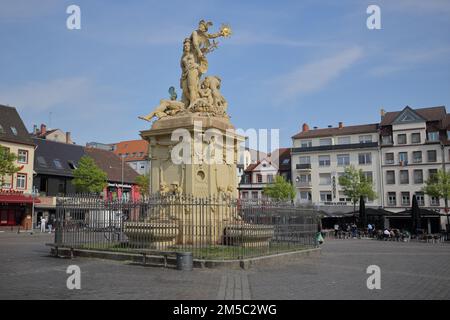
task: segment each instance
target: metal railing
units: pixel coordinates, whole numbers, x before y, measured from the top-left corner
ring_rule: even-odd
[[[125,202],[106,200],[100,197],[83,195],[57,199],[57,208],[55,244],[61,247],[114,251],[139,252],[172,252],[189,251],[193,253],[194,258],[214,260],[239,259],[311,248],[316,246],[315,238],[318,222],[318,216],[314,210],[290,203],[273,202],[265,200],[240,200],[221,197],[198,198],[184,195],[153,195],[139,201]]]

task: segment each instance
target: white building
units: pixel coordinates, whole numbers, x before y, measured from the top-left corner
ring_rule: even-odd
[[[344,126],[341,121],[337,127],[330,127],[322,129],[314,129],[310,130],[308,125],[304,124],[301,132],[293,136],[292,161],[292,180],[297,192],[296,200],[305,204],[311,204],[325,211],[336,212],[349,212],[354,210],[350,200],[344,195],[338,182],[339,176],[344,173],[345,167],[352,165],[358,169],[362,169],[367,176],[372,180],[375,190],[379,195],[381,191],[379,175],[380,167],[378,145],[378,124],[371,124],[351,126]],[[380,207],[380,201],[377,199],[373,201],[367,201],[366,206]]]

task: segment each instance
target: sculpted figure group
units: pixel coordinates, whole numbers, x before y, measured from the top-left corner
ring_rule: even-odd
[[[208,66],[206,55],[216,49],[218,44],[214,39],[220,37],[228,37],[231,33],[229,26],[223,26],[219,32],[212,34],[208,33],[208,29],[213,23],[202,20],[199,23],[198,29],[193,32],[190,37],[185,39],[183,43],[183,52],[180,63],[181,71],[180,85],[182,92],[181,102],[176,100],[176,95],[172,95],[170,100],[162,99],[157,107],[149,114],[140,118],[144,120],[150,121],[155,117],[159,119],[164,117],[171,116],[181,113],[199,113],[211,116],[226,117],[227,103],[220,91],[221,83],[221,79],[216,76],[211,76],[201,77],[207,72]]]

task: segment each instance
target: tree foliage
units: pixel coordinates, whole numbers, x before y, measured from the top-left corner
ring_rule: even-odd
[[[140,191],[141,196],[146,196],[150,194],[150,175],[148,174],[144,174],[146,175],[140,175],[136,178],[136,182],[139,188],[139,193]]]
[[[80,160],[77,168],[73,172],[74,176],[73,183],[76,188],[78,192],[93,193],[98,193],[102,192],[107,185],[107,174],[98,167],[95,163],[93,159],[87,156],[83,156]]]
[[[437,173],[433,175],[426,181],[426,184],[422,191],[427,195],[445,200],[445,208],[448,209],[448,200],[450,196],[450,173],[440,168]]]
[[[271,198],[271,199],[279,201],[292,200],[294,199],[296,194],[295,189],[292,184],[287,181],[281,176],[275,176],[275,183],[267,185],[263,190],[263,194]]]
[[[11,176],[12,175],[20,170],[20,167],[16,166],[15,163],[17,159],[17,156],[13,153],[9,152],[9,149],[0,145],[0,188],[4,183],[4,181],[7,176]]]
[[[343,175],[339,177],[339,184],[342,188],[343,192],[346,197],[350,198],[354,206],[356,206],[356,204],[359,200],[361,196],[369,200],[373,200],[377,197],[376,193],[373,189],[373,185],[372,181],[367,178],[364,173],[361,169],[357,169],[353,166],[349,166],[345,168]]]

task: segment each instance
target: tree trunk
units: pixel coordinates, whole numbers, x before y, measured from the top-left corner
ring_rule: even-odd
[[[445,206],[445,210],[447,218],[447,224],[446,231],[450,231],[450,218],[448,210],[448,199],[446,196],[444,199]]]

